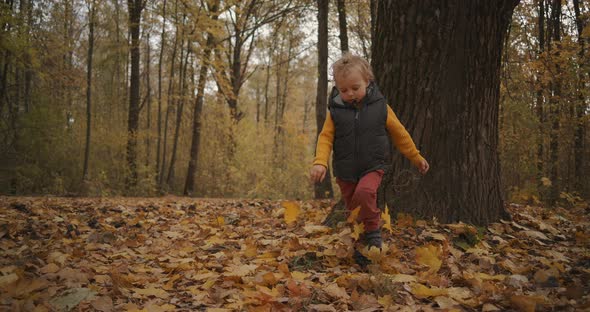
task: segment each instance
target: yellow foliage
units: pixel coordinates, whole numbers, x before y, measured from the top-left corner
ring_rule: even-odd
[[[300,208],[298,204],[295,202],[289,201],[285,201],[281,203],[284,208],[285,208],[284,217],[286,223],[289,224],[296,222],[300,212]]]
[[[384,222],[383,226],[382,227],[386,229],[391,233],[393,232],[391,221],[391,216],[387,205],[385,205],[385,209],[383,213],[381,214],[381,218]]]
[[[360,212],[361,206],[357,207],[351,211],[347,219],[347,223],[351,224],[355,222],[356,222],[357,219]]]
[[[417,247],[415,251],[416,255],[416,261],[418,264],[425,265],[429,267],[428,273],[432,274],[438,272],[442,264],[441,256],[442,252],[440,245],[429,244],[421,247]]]

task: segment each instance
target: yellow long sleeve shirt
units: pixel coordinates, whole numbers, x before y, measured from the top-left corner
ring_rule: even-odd
[[[424,159],[420,154],[411,137],[405,128],[401,123],[389,105],[387,107],[387,114],[386,127],[389,134],[398,150],[416,166],[421,163]],[[328,163],[334,140],[335,127],[329,111],[328,111],[322,130],[319,135],[316,150],[316,156],[313,164],[328,167]]]

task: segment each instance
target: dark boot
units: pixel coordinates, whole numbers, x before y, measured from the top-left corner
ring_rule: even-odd
[[[360,240],[361,243],[369,248],[374,247],[381,248],[382,246],[381,230],[375,230],[373,231],[367,232],[361,235]],[[355,247],[353,258],[358,265],[364,270],[370,263],[371,265],[371,260],[365,256],[359,251]]]
[[[370,232],[365,233],[364,240],[365,245],[369,247],[369,248],[374,246],[380,249],[382,246],[381,230],[375,230]]]

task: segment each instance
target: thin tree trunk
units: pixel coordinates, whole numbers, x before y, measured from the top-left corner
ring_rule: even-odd
[[[318,8],[318,78],[316,98],[316,115],[317,135],[319,136],[325,120],[327,111],[328,81],[328,24],[329,0],[317,0]],[[315,185],[314,191],[316,199],[329,198],[333,198],[333,193],[331,179],[330,168],[328,168],[324,181]]]
[[[127,162],[129,170],[129,174],[126,185],[128,191],[136,186],[138,177],[137,168],[137,138],[139,123],[140,82],[140,55],[139,38],[140,32],[141,14],[144,4],[142,0],[128,0],[129,20],[129,31],[131,39],[130,53],[131,55],[131,71],[129,93],[128,133],[127,154]]]
[[[339,24],[340,35],[339,36],[340,40],[341,52],[344,53],[348,51],[349,51],[348,40],[347,26],[346,15],[346,11],[345,0],[337,0],[337,5]]]
[[[176,161],[177,149],[179,138],[183,112],[185,98],[186,82],[186,73],[188,64],[189,56],[191,52],[191,41],[187,39],[187,44],[186,53],[184,57],[184,60],[180,65],[181,70],[180,75],[180,97],[177,112],[177,117],[174,138],[172,153],[168,175],[167,183],[171,188],[174,177],[174,169]],[[184,37],[184,30],[181,35]],[[183,44],[181,42],[181,50]],[[184,24],[184,17],[183,18],[183,26]],[[181,57],[182,59],[182,52]]]
[[[550,105],[550,118],[551,122],[550,145],[550,157],[551,165],[550,178],[552,183],[549,198],[549,203],[554,205],[558,199],[560,190],[562,186],[559,174],[559,147],[560,111],[561,82],[558,76],[560,72],[560,67],[558,63],[556,66],[556,76],[554,76],[551,84],[553,93]],[[560,47],[561,37],[561,0],[552,0],[551,11],[551,30],[552,40],[556,45],[556,56],[558,56]]]
[[[190,157],[183,195],[187,196],[193,194],[195,190],[195,177],[198,166],[198,159],[200,147],[201,121],[201,117],[204,98],[204,91],[207,77],[207,73],[210,61],[212,50],[216,40],[210,31],[208,34],[206,46],[202,56],[198,80],[197,95],[195,100],[194,109],[192,129],[192,138],[190,152]],[[217,13],[219,4],[219,0],[215,0],[217,1],[211,6],[210,11],[213,20],[216,21],[218,17]]]
[[[271,56],[269,52],[269,61],[267,65],[266,66],[266,72],[265,87],[264,106],[265,104],[264,111],[264,116],[265,124],[269,123],[268,122],[269,104],[269,94],[268,96],[270,81],[270,70],[272,57]]]
[[[146,38],[146,60],[145,64],[146,68],[146,85],[147,93],[146,91],[147,101],[147,117],[146,134],[147,132],[146,141],[146,167],[149,168],[151,156],[151,136],[150,132],[151,128],[151,122],[152,116],[151,118],[152,111],[151,104],[152,100],[151,95],[150,69],[151,57],[151,52],[150,35],[148,31]]]
[[[536,98],[536,111],[539,124],[539,138],[537,144],[537,160],[538,186],[539,190],[543,189],[542,178],[545,176],[544,171],[544,130],[545,124],[543,109],[543,101],[544,101],[540,75],[542,75],[541,71],[538,70],[536,80],[537,87]],[[539,45],[537,58],[541,58],[544,52],[545,46],[545,27],[544,23],[545,19],[545,13],[544,0],[538,0],[538,5],[539,9],[538,16],[538,38]]]
[[[584,86],[587,81],[585,69],[586,69],[586,57],[585,59],[586,48],[585,44],[586,38],[582,35],[586,22],[581,16],[579,0],[573,0],[574,10],[578,36],[579,53],[578,54],[579,61],[578,82],[578,103],[576,107],[574,146],[575,163],[574,167],[574,171],[576,179],[575,184],[575,188],[579,193],[583,194],[585,190],[585,182],[588,181],[588,175],[584,173],[584,159],[585,118],[588,105],[586,103],[586,98],[584,94]]]
[[[156,183],[160,186],[160,179],[159,181],[161,164],[160,162],[161,152],[162,126],[162,69],[164,50],[165,45],[166,23],[166,7],[167,1],[163,0],[163,7],[162,20],[163,18],[162,30],[160,40],[161,44],[158,65],[158,103],[157,126],[157,144],[155,174]]]
[[[163,185],[166,171],[165,169],[167,152],[166,154],[168,135],[167,137],[168,128],[169,116],[173,107],[174,78],[175,70],[175,62],[177,50],[178,41],[179,37],[179,28],[177,25],[173,48],[170,68],[170,72],[167,96],[167,107],[164,125],[164,135],[163,144],[162,161],[160,173],[159,182],[160,187],[164,186]],[[175,1],[175,17],[178,13],[178,1]]]
[[[84,181],[88,181],[88,173],[89,159],[91,144],[91,130],[92,108],[92,77],[94,45],[94,31],[95,17],[96,1],[93,0],[89,9],[89,23],[88,46],[87,76],[87,86],[86,95],[87,103],[86,116],[87,120],[86,127],[86,141],[84,162],[82,180]]]
[[[24,112],[27,113],[30,111],[31,101],[31,88],[33,72],[31,66],[31,53],[27,50],[24,54],[25,63],[24,66]],[[27,43],[27,49],[31,44],[31,39],[32,35],[30,29],[33,24],[32,11],[32,4],[31,0],[22,0],[24,8],[23,16],[25,21],[24,30]]]

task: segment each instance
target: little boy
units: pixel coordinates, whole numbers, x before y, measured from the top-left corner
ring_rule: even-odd
[[[363,58],[347,53],[332,65],[335,84],[329,100],[329,111],[317,142],[316,155],[310,175],[313,182],[319,183],[325,178],[330,153],[333,148],[333,171],[348,212],[360,206],[358,221],[363,223],[365,231],[361,242],[369,247],[373,246],[381,248],[382,242],[380,228],[380,219],[381,213],[376,204],[376,194],[384,173],[384,168],[390,159],[390,136],[398,150],[414,164],[423,175],[429,170],[429,164],[419,153],[411,137],[387,103],[374,81],[374,75],[368,62]],[[365,266],[369,261],[355,250],[355,259],[359,265]]]

